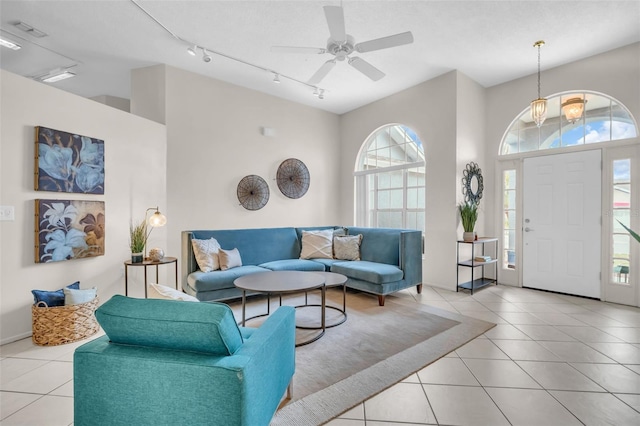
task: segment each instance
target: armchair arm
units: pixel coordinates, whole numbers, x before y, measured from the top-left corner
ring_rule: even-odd
[[[410,284],[422,284],[422,233],[419,231],[405,231],[400,234],[400,267],[404,272],[404,279]]]

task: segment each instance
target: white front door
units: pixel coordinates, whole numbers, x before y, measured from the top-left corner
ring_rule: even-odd
[[[601,150],[594,150],[524,159],[523,188],[523,273],[522,278],[523,286],[527,287],[596,298],[601,297]]]

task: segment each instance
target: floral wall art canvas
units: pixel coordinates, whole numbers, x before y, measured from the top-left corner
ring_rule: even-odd
[[[35,204],[35,263],[43,263],[98,256],[104,255],[105,241],[105,203],[101,201],[71,200],[54,200],[36,199]]]
[[[36,152],[35,179],[35,190],[44,191],[75,193],[104,194],[105,168],[103,140],[38,126],[35,130],[35,148]]]

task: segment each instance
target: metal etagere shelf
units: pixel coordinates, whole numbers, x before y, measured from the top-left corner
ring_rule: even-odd
[[[473,296],[474,290],[481,288],[494,283],[497,285],[498,281],[498,256],[499,252],[498,245],[498,238],[490,237],[483,237],[473,241],[469,241],[457,240],[457,292],[461,288],[469,290]],[[483,261],[475,260],[476,256],[485,257],[485,243],[494,244],[495,251],[494,256],[487,260]],[[471,280],[466,282],[460,283],[460,267],[466,267],[471,268]],[[471,245],[471,258],[468,260],[460,260],[460,249],[461,245]],[[492,267],[495,271],[495,278],[487,278],[485,275],[485,267]],[[481,276],[476,278],[475,269],[480,266],[482,270]]]

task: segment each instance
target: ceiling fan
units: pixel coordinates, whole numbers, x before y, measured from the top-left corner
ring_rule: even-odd
[[[374,81],[380,80],[385,74],[365,60],[357,56],[349,56],[356,52],[362,53],[394,47],[412,43],[414,38],[410,31],[362,42],[356,44],[354,38],[346,33],[343,8],[339,6],[323,6],[330,34],[326,48],[283,46],[275,46],[271,47],[272,52],[295,53],[331,54],[335,57],[327,61],[321,66],[307,82],[308,84],[315,85],[321,82],[336,64],[339,61],[347,60],[350,65]]]

